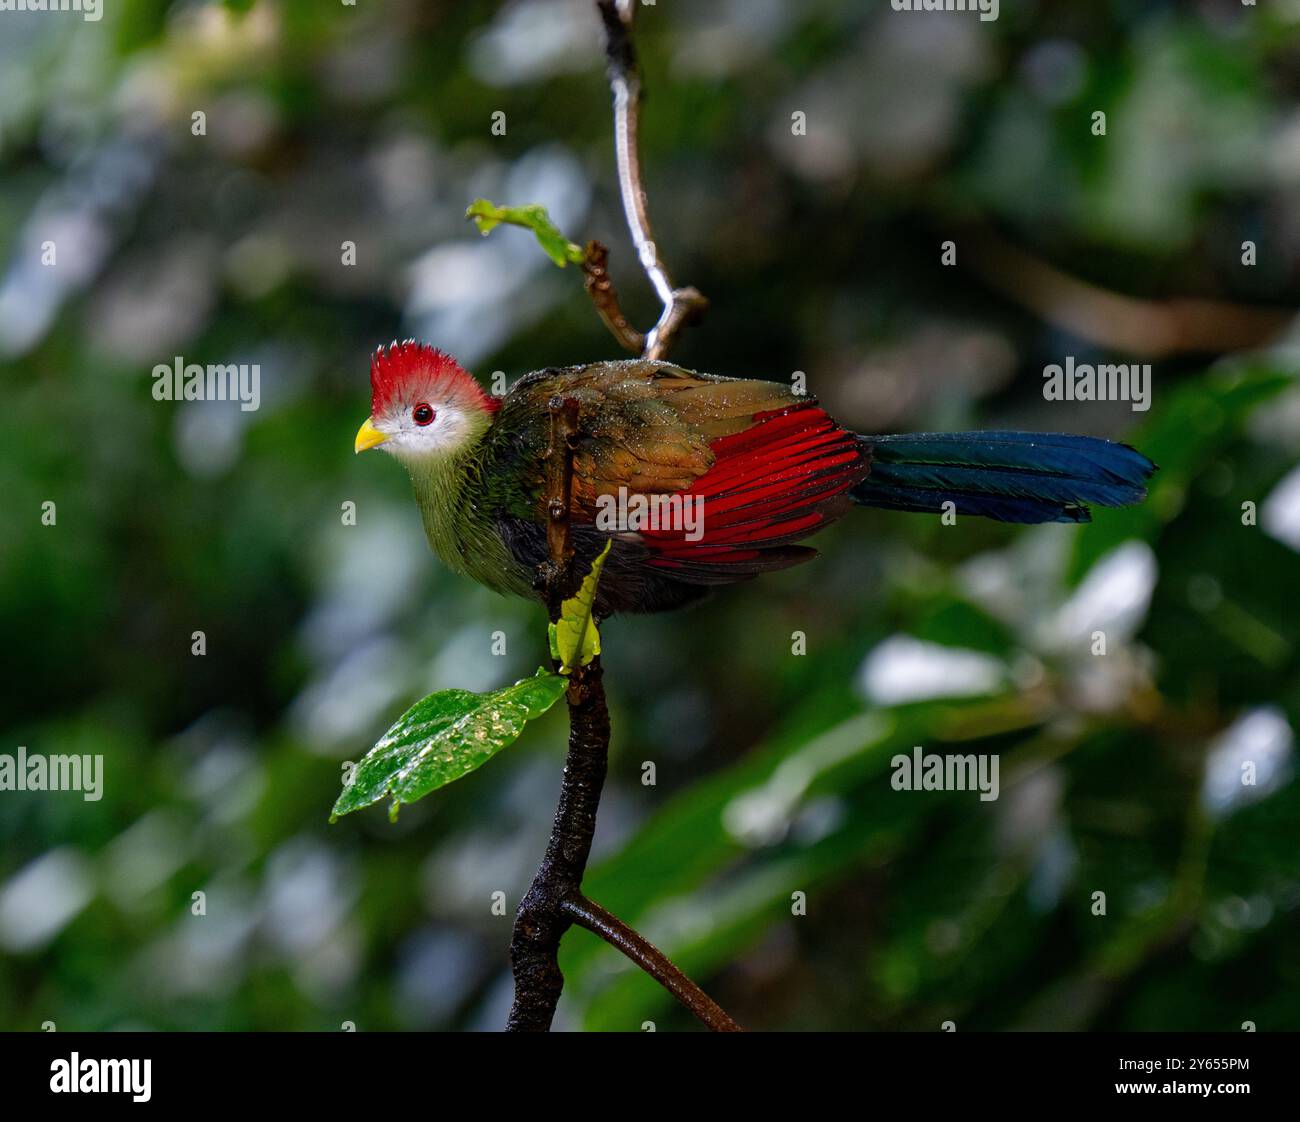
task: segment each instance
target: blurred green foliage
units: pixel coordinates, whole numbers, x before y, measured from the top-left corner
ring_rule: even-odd
[[[993,426],[1122,436],[1161,464],[1149,503],[1077,526],[1018,529],[861,511],[818,538],[819,561],[724,592],[689,613],[610,621],[602,636],[616,732],[588,893],[662,946],[752,1028],[1171,1029],[1300,1029],[1300,809],[1292,734],[1300,715],[1297,353],[1285,336],[1246,355],[1170,355],[1155,362],[1153,409],[1042,400],[1044,363],[1132,358],[1075,335],[980,280],[967,230],[986,230],[1096,287],[1155,302],[1172,295],[1291,308],[1300,287],[1300,7],[1235,1],[1003,4],[999,20],[893,13],[887,3],[732,1],[644,7],[637,35],[648,85],[641,144],[656,241],[676,280],[706,292],[712,309],[673,357],[711,373],[785,380],[798,370],[837,417],[864,432]],[[509,1002],[509,918],[545,847],[563,763],[564,715],[553,712],[484,768],[388,820],[372,811],[327,824],[343,772],[412,701],[436,689],[492,690],[529,673],[547,653],[544,612],[468,585],[429,556],[402,472],[350,448],[368,406],[367,354],[393,336],[417,335],[456,354],[482,378],[617,355],[571,270],[555,270],[521,229],[481,238],[463,216],[474,198],[543,205],[567,237],[602,240],[629,315],[646,326],[657,312],[622,230],[598,24],[585,0],[490,4],[116,1],[98,24],[49,13],[0,14],[0,441],[3,751],[102,753],[105,796],[0,792],[0,1027],[215,1029],[500,1028]],[[690,1018],[610,949],[577,930],[565,942],[564,1026],[691,1028]],[[913,749],[1000,753],[1001,796],[893,790],[890,760]],[[261,364],[261,407],[153,400],[151,369],[185,362]]]

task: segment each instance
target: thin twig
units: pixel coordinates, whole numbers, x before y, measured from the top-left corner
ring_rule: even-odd
[[[563,907],[575,923],[600,937],[619,950],[666,989],[711,1030],[719,1032],[739,1032],[744,1030],[727,1013],[650,942],[607,910],[583,896],[565,900]]]
[[[622,346],[638,355],[642,353],[646,338],[631,325],[623,312],[607,268],[608,248],[598,241],[592,240],[587,244],[582,265],[584,276],[584,286],[602,320]]]
[[[680,327],[699,316],[707,306],[707,299],[694,287],[674,288],[654,241],[640,166],[638,137],[641,84],[631,32],[634,10],[632,0],[596,0],[605,28],[609,80],[613,96],[615,151],[621,195],[628,228],[640,262],[663,307],[656,325],[644,336],[643,353],[646,358],[658,359],[665,358]]]

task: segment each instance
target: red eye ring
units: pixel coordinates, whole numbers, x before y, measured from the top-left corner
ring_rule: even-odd
[[[420,403],[415,406],[412,411],[412,418],[418,426],[426,426],[432,422],[436,416],[436,412],[431,406],[426,403]]]

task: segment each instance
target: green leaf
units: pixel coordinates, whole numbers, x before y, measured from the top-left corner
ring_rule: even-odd
[[[548,632],[552,657],[561,663],[560,674],[570,674],[576,665],[586,666],[600,651],[600,634],[592,613],[597,587],[604,562],[612,543],[607,541],[605,547],[596,559],[576,594],[562,603],[560,619],[549,624]]]
[[[395,820],[401,803],[410,803],[476,769],[518,737],[527,721],[544,714],[564,692],[567,684],[558,674],[540,668],[534,677],[482,695],[463,690],[443,690],[428,696],[406,711],[352,771],[332,811],[331,820],[391,796],[390,818]]]
[[[542,248],[557,266],[563,267],[567,264],[581,264],[585,256],[583,249],[566,238],[552,222],[544,207],[538,204],[515,207],[500,207],[485,199],[476,199],[467,210],[466,217],[474,220],[481,234],[486,235],[497,226],[504,223],[523,227],[532,230]]]

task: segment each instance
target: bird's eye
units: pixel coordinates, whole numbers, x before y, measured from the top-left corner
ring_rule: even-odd
[[[426,403],[420,403],[413,408],[412,413],[412,417],[416,424],[421,426],[425,426],[431,423],[435,418],[436,414],[434,409]]]

